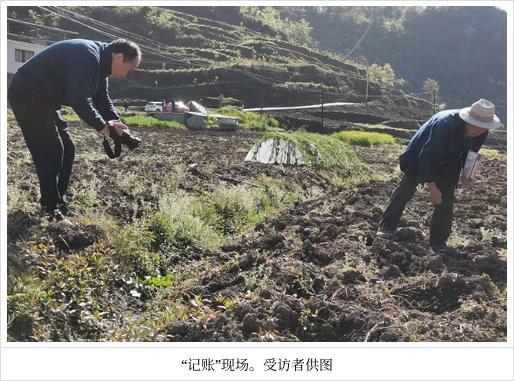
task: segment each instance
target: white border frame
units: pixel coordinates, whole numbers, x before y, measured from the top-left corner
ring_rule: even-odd
[[[1,44],[1,144],[0,183],[1,195],[0,246],[1,252],[0,358],[1,379],[79,379],[83,380],[118,379],[178,379],[235,379],[224,373],[212,373],[195,374],[181,372],[180,360],[186,358],[189,351],[199,357],[201,352],[210,357],[247,357],[254,360],[271,357],[322,355],[334,358],[334,364],[346,368],[326,375],[330,379],[384,380],[389,379],[436,380],[447,379],[478,380],[487,379],[510,380],[514,377],[512,313],[513,291],[508,294],[508,334],[506,343],[292,343],[72,343],[21,343],[7,342],[6,316],[7,270],[7,191],[7,162],[6,157],[7,143],[5,123],[7,119],[6,52],[7,29],[6,16],[8,6],[73,5],[100,5],[94,1],[65,2],[61,1],[3,1],[0,8]],[[223,1],[215,0],[216,5],[227,6],[255,5],[262,6],[305,6],[309,5],[346,6],[354,5],[369,6],[494,6],[501,5],[507,12],[507,68],[508,156],[507,163],[508,227],[507,232],[508,240],[507,281],[509,290],[514,290],[512,272],[512,243],[513,159],[512,155],[513,85],[513,3],[509,1],[347,1]],[[212,6],[213,1],[186,1],[103,1],[101,6],[158,5],[189,6]],[[278,379],[308,379],[314,375],[288,374],[277,374]],[[268,378],[269,374],[256,371],[243,377],[250,380],[262,377]],[[59,376],[52,374],[49,363],[63,368]],[[149,370],[150,364],[170,368],[156,372]],[[178,351],[181,357],[173,364],[169,364],[170,357],[176,356]],[[102,364],[107,368],[97,368],[88,364]],[[345,356],[340,364],[335,356]],[[397,374],[397,368],[402,368],[406,373]],[[79,360],[86,355],[88,361]],[[506,369],[505,364],[511,364],[510,369]],[[139,363],[148,365],[133,367]],[[321,379],[322,372],[315,377]],[[452,363],[459,365],[452,368]]]

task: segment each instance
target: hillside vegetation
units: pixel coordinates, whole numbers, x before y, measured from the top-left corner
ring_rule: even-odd
[[[286,27],[280,21],[287,20],[289,24],[296,24],[296,30],[304,45],[335,53],[363,64],[391,65],[397,77],[403,80],[402,84],[405,91],[416,93],[424,92],[423,83],[428,79],[434,79],[439,85],[440,89],[437,100],[451,108],[457,108],[470,104],[480,98],[491,99],[496,105],[501,119],[506,121],[507,57],[507,13],[493,6],[426,7],[409,6],[379,7],[360,6],[324,7],[277,7],[272,10],[249,11],[243,12],[236,8],[227,7],[222,10],[218,7],[184,7],[180,11],[237,25],[242,24],[260,32],[286,39],[290,38]],[[432,101],[432,92],[421,96]],[[469,73],[473,73],[473,81],[468,81]]]
[[[11,16],[35,21],[78,32],[84,38],[110,40],[116,36],[132,38],[143,47],[144,59],[140,69],[130,74],[126,80],[111,80],[111,93],[114,98],[144,99],[195,98],[212,107],[222,107],[224,98],[232,98],[247,106],[293,105],[319,102],[322,90],[325,102],[336,101],[359,102],[365,100],[366,88],[370,98],[395,103],[397,99],[405,97],[399,87],[403,83],[390,67],[377,67],[367,89],[366,72],[367,66],[344,58],[338,53],[319,50],[309,36],[311,32],[305,21],[288,19],[270,7],[258,12],[251,7],[214,9],[214,14],[194,15],[193,8],[133,7],[68,7],[18,8],[12,6],[9,10]],[[219,12],[235,17],[231,20],[216,20]],[[430,104],[412,99],[422,108],[428,108]]]

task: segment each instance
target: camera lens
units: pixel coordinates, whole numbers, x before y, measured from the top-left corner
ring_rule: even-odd
[[[141,141],[140,139],[126,132],[124,132],[121,136],[121,140],[123,144],[124,144],[131,150],[132,150],[138,147]]]

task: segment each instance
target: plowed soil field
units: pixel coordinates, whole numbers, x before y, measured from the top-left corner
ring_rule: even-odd
[[[38,191],[33,165],[15,122],[8,129],[8,192],[9,340],[33,341],[104,340],[191,341],[505,341],[507,333],[506,299],[507,197],[505,154],[488,154],[482,162],[475,186],[457,190],[454,227],[449,253],[441,256],[429,250],[427,234],[432,208],[424,192],[418,192],[407,208],[400,227],[390,241],[374,237],[384,205],[399,179],[397,158],[403,147],[398,145],[354,149],[373,175],[370,180],[346,187],[334,182],[330,173],[317,171],[306,166],[293,168],[244,162],[245,154],[262,134],[248,131],[224,132],[135,127],[131,130],[143,139],[143,146],[132,152],[125,150],[122,159],[110,161],[102,151],[100,137],[77,123],[70,126],[78,148],[70,193],[71,205],[81,214],[74,229],[42,222],[37,213]],[[154,283],[150,293],[134,292],[134,277],[139,272],[137,258],[120,266],[119,242],[115,244],[118,231],[132,229],[159,207],[162,196],[171,190],[182,195],[208,194],[219,187],[252,189],[263,184],[263,178],[279,181],[284,192],[294,193],[297,197],[239,234],[232,234],[217,248],[206,249],[191,245],[165,261],[159,273],[174,275],[174,284]],[[126,256],[134,255],[138,249],[135,245]]]

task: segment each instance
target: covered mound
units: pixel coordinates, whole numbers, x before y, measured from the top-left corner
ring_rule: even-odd
[[[307,165],[317,169],[334,170],[338,172],[345,172],[349,170],[364,169],[364,165],[360,161],[355,153],[349,145],[330,136],[316,134],[303,131],[298,131],[293,133],[275,132],[271,132],[265,135],[264,139],[254,145],[247,154],[245,161],[258,162],[268,164],[303,165]]]
[[[276,138],[270,138],[252,147],[246,156],[245,161],[259,162],[266,164],[275,164],[298,165],[304,164],[303,155],[291,140]]]

